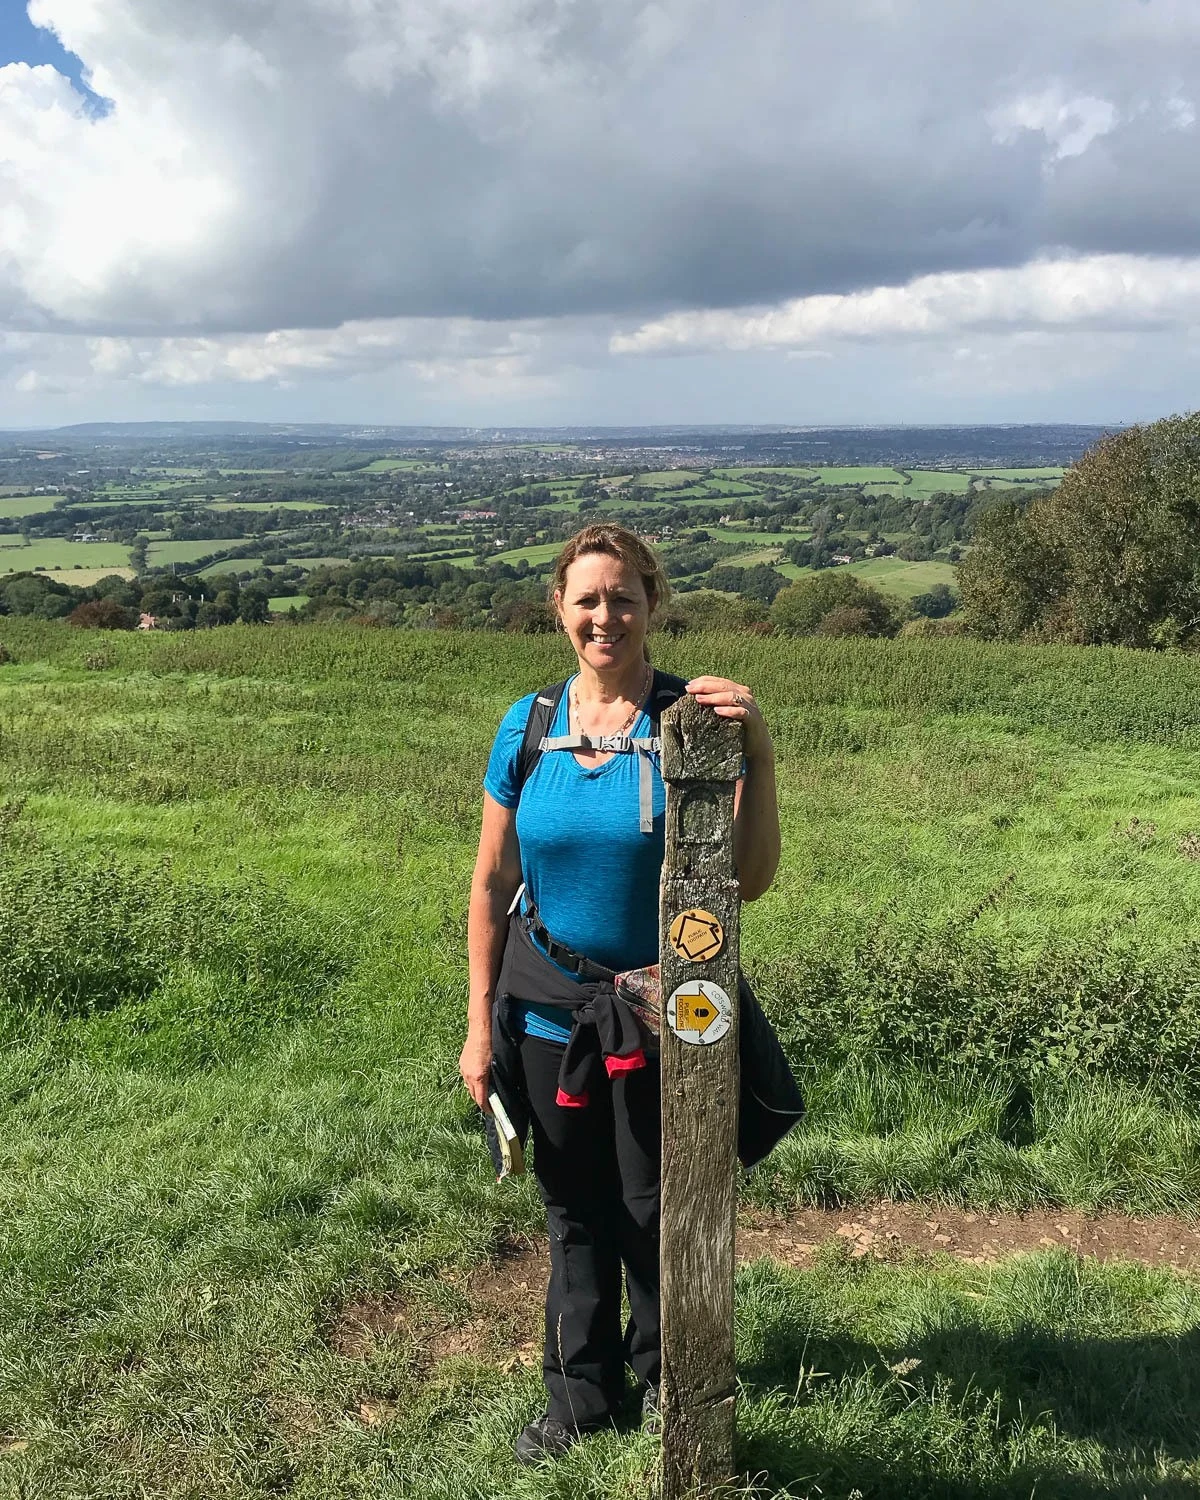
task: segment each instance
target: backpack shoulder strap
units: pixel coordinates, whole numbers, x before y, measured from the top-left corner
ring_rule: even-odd
[[[645,710],[657,730],[662,712],[682,697],[686,689],[686,679],[655,669],[650,695]]]
[[[518,795],[541,756],[541,741],[547,735],[554,718],[555,713],[569,679],[564,680],[543,689],[536,695],[527,720],[517,763]]]
[[[518,794],[527,781],[543,752],[542,742],[547,736],[563,694],[570,679],[565,679],[540,691],[535,697],[527,720],[517,763]],[[652,684],[645,710],[657,732],[662,712],[682,696],[686,688],[686,679],[662,672],[656,669],[653,674]]]

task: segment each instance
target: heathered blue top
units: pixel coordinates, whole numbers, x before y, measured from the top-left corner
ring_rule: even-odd
[[[527,719],[536,694],[530,694],[517,701],[504,716],[494,741],[483,787],[501,806],[516,808],[523,880],[546,928],[557,941],[609,968],[624,970],[657,962],[659,878],[665,845],[665,789],[655,755],[653,783],[653,833],[639,831],[638,753],[617,753],[596,768],[582,768],[569,750],[542,753],[523,789],[518,789],[517,764]],[[568,684],[547,734],[554,736],[568,734]],[[654,728],[643,711],[626,732],[631,737],[649,737]],[[552,1020],[557,1040],[565,1040],[568,1031]],[[545,1035],[530,1016],[527,1027],[534,1035]]]

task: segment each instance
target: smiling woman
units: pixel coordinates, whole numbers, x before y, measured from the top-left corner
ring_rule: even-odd
[[[657,963],[659,943],[657,890],[664,849],[665,790],[658,765],[658,718],[683,692],[744,725],[746,770],[736,803],[734,845],[742,897],[752,900],[771,884],[780,855],[772,741],[748,686],[708,675],[685,682],[652,669],[647,650],[648,625],[669,591],[660,561],[641,539],[621,526],[604,524],[584,528],[562,548],[553,575],[551,600],[577,660],[577,672],[563,684],[517,701],[500,724],[485,776],[482,830],[470,902],[468,1034],[459,1067],[474,1100],[486,1112],[493,1089],[509,1102],[518,1134],[527,1123],[533,1138],[535,1171],[549,1219],[551,1255],[543,1370],[550,1405],[517,1439],[517,1457],[528,1464],[564,1452],[584,1434],[612,1423],[623,1399],[627,1363],[642,1387],[644,1413],[656,1410],[660,1363],[658,1246],[660,1115],[657,1043],[612,985],[617,973]],[[623,1334],[620,1321],[623,1272],[631,1316]]]

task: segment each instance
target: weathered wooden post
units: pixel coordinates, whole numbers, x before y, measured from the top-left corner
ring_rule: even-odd
[[[732,1478],[735,1390],[733,1295],[737,1168],[739,899],[732,854],[733,789],[742,764],[742,729],[686,695],[662,715],[662,772],[666,785],[666,850],[661,883],[660,952],[662,995],[662,1178],[661,1245],[663,1500],[709,1495]]]

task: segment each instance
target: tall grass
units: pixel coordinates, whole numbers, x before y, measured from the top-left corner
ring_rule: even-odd
[[[338,1354],[324,1335],[354,1296],[450,1297],[442,1275],[538,1224],[530,1187],[492,1188],[476,1117],[455,1080],[466,977],[462,924],[488,743],[507,703],[565,671],[560,642],[486,636],[237,627],[190,636],[107,636],[3,619],[0,685],[0,1344],[0,1491],[27,1496],[627,1495],[642,1493],[654,1452],[648,1439],[600,1438],[550,1474],[518,1475],[508,1455],[513,1431],[538,1408],[537,1375],[461,1358],[429,1370],[401,1326],[360,1361]],[[744,913],[744,957],[804,1079],[811,1115],[750,1183],[764,1201],[838,1202],[882,1192],[1021,1206],[1042,1201],[1193,1212],[1200,1168],[1194,1077],[1200,867],[1185,837],[1200,828],[1197,663],[1116,652],[1024,651],[959,643],[787,643],[718,638],[658,643],[657,656],[673,670],[720,669],[756,687],[777,733],[786,859],[775,889]],[[1189,1349],[1197,1313],[1184,1282],[1039,1262],[1026,1273],[827,1264],[814,1280],[756,1270],[743,1280],[744,1462],[765,1495],[1184,1493],[1196,1482],[1191,1393],[1163,1348]],[[1071,1398],[1070,1383],[1105,1362],[1139,1393],[1124,1428]],[[390,1412],[373,1426],[358,1411],[367,1398]]]

